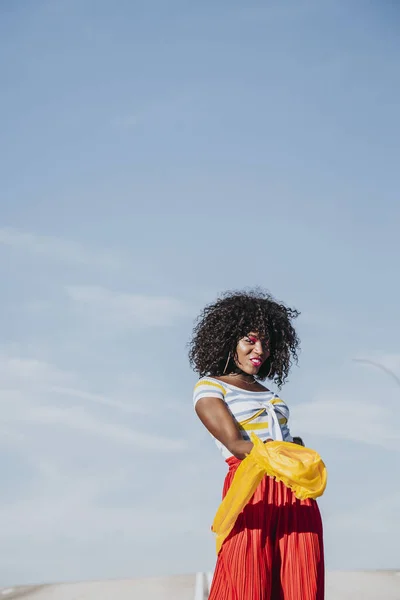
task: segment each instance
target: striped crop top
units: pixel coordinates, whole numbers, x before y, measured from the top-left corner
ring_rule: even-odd
[[[289,410],[286,404],[277,395],[270,391],[263,391],[259,392],[245,390],[211,377],[202,377],[194,387],[193,401],[195,406],[199,399],[206,397],[222,398],[238,425],[244,440],[250,441],[250,433],[254,432],[264,442],[267,438],[293,442],[287,423],[289,418]],[[214,438],[217,446],[225,459],[233,456],[219,441]]]

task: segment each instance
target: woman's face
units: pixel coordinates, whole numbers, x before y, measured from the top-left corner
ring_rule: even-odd
[[[250,332],[248,335],[239,340],[237,347],[237,351],[236,364],[242,371],[250,375],[256,375],[265,361],[270,356],[269,341],[264,338],[260,338],[255,332]]]

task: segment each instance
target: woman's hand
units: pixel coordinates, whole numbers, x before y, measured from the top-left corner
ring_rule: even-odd
[[[295,436],[297,437],[293,437],[293,443],[300,445],[304,447],[305,445],[302,439],[302,438]]]

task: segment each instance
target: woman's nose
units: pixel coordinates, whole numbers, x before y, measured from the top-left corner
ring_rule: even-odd
[[[255,349],[258,354],[261,355],[264,353],[264,348],[262,342],[259,340],[258,340],[255,345]]]

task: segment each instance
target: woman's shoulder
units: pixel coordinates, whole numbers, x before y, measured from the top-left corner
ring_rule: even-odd
[[[226,390],[222,382],[215,378],[206,376],[200,378],[197,382],[194,387],[193,397],[195,404],[201,397],[215,397],[223,399],[225,398]]]
[[[224,382],[217,378],[209,376],[204,376],[200,378],[199,379],[195,385],[195,389],[197,389],[204,386],[212,388],[218,389],[225,394],[226,392],[226,388],[224,384]]]
[[[273,396],[270,402],[272,403],[270,404],[277,405],[282,404],[286,405],[286,401],[282,399],[282,398],[279,394],[273,393]]]
[[[274,409],[281,413],[281,414],[287,418],[289,418],[289,408],[286,402],[278,394],[274,394],[273,398],[269,401],[274,407]]]

